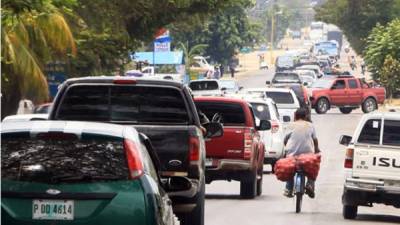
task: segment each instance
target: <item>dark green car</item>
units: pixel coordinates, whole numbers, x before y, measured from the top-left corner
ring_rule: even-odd
[[[2,197],[1,202],[2,224],[47,224],[56,225],[61,224],[148,225],[174,225],[179,223],[173,213],[170,199],[165,193],[163,188],[176,190],[189,188],[181,179],[175,180],[171,178],[165,182],[161,181],[157,172],[158,161],[151,147],[150,141],[144,136],[138,133],[134,128],[110,124],[82,122],[48,121],[32,121],[30,122],[8,122],[2,124],[1,137],[1,187]]]

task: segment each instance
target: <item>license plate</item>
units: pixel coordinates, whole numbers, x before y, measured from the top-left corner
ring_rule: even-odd
[[[214,166],[213,165],[213,160],[211,158],[207,158],[205,162],[205,166],[208,167]]]
[[[38,220],[73,220],[74,218],[74,201],[72,200],[33,200],[32,209],[33,215],[32,213],[32,218]]]

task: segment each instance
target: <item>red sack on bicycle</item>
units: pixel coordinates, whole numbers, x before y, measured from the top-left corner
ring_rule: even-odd
[[[275,175],[279,181],[287,181],[292,180],[296,170],[296,159],[293,157],[289,157],[287,158],[283,158],[278,160],[275,165],[274,170]]]
[[[297,159],[298,165],[302,167],[305,173],[309,179],[316,180],[316,179],[318,176],[320,168],[321,159],[321,155],[319,154],[303,154],[297,157]]]

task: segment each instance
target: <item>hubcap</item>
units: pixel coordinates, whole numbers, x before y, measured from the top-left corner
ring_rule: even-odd
[[[327,110],[327,105],[326,101],[322,100],[321,100],[319,104],[319,107],[320,111],[324,112],[325,111]]]
[[[371,100],[367,100],[366,104],[366,108],[368,112],[372,112],[375,108],[375,105],[373,101]]]

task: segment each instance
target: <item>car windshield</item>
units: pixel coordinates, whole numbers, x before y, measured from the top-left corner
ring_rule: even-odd
[[[220,80],[219,82],[221,86],[221,88],[231,89],[235,89],[236,85],[236,82],[235,81],[227,80]]]
[[[128,179],[128,170],[122,138],[93,134],[83,133],[80,140],[68,134],[65,138],[47,138],[31,137],[29,132],[24,133],[5,133],[1,134],[1,160],[2,180],[50,183],[67,182],[77,182],[85,180],[87,182],[98,180],[124,180]],[[49,133],[41,133],[46,136]]]
[[[190,88],[194,91],[211,90],[218,90],[219,88],[218,82],[216,81],[198,81],[194,82],[191,82],[189,85]]]
[[[272,81],[274,82],[272,83],[277,83],[294,82],[300,82],[300,80],[299,75],[291,73],[284,74],[282,73],[278,73],[280,74],[275,74],[275,75]]]
[[[251,103],[255,117],[259,120],[271,120],[270,110],[269,109],[268,105],[260,103]]]
[[[145,86],[91,86],[80,85],[70,87],[67,91],[56,116],[60,120],[69,120],[92,121],[122,123],[168,123],[187,124],[189,121],[188,112],[182,95],[179,90],[172,88]]]
[[[219,117],[222,119],[218,120],[226,126],[229,126],[244,125],[246,121],[245,120],[245,115],[243,109],[241,105],[236,103],[204,102],[195,102],[196,106],[198,110],[205,114],[209,120],[211,120],[215,117]]]
[[[266,94],[266,96],[273,99],[276,104],[294,104],[294,99],[291,93],[289,92],[281,92],[267,91]]]
[[[317,81],[313,83],[312,88],[319,88],[326,89],[331,87],[334,81],[333,79],[321,79],[317,80]]]

